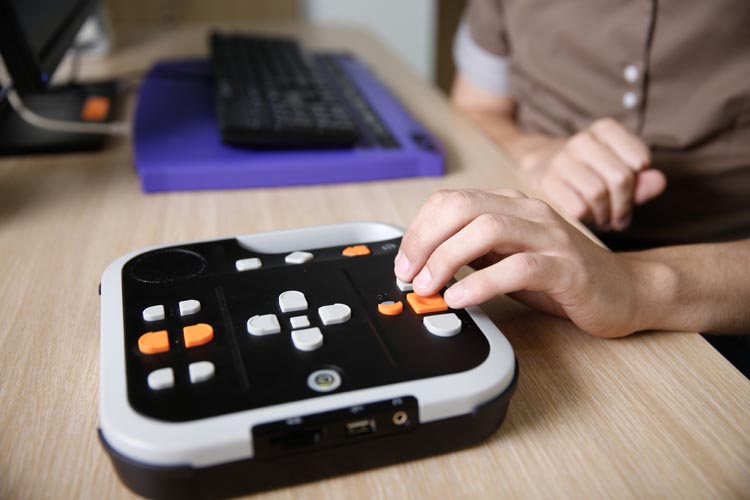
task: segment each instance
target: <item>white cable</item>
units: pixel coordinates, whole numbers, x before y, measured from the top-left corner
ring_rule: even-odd
[[[32,125],[39,128],[54,131],[68,133],[94,134],[115,135],[130,135],[130,128],[129,124],[125,122],[103,123],[88,123],[68,121],[47,118],[37,114],[25,106],[15,90],[11,88],[7,94],[7,98],[13,109],[23,120]]]

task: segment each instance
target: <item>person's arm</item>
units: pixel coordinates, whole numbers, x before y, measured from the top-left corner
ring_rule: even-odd
[[[401,280],[413,283],[414,291],[422,296],[436,293],[451,279],[462,265],[470,264],[478,270],[446,289],[444,297],[450,307],[461,308],[478,304],[498,294],[507,294],[537,309],[568,318],[590,334],[605,337],[617,337],[644,330],[670,330],[724,333],[750,332],[750,240],[720,244],[693,245],[617,254],[599,246],[567,222],[546,203],[514,191],[495,191],[458,190],[437,192],[424,205],[404,235],[395,263],[395,274]]]
[[[644,326],[649,329],[693,331],[716,333],[750,333],[750,239],[733,242],[666,247],[645,251],[619,254],[639,279],[638,291],[643,309],[648,319]],[[662,275],[662,279],[652,279],[657,275]]]
[[[525,132],[518,128],[515,118],[516,104],[511,98],[494,94],[475,84],[459,72],[452,89],[451,100],[455,108],[465,114],[516,159],[528,185],[569,216],[588,222],[593,222],[601,229],[623,230],[630,224],[633,206],[641,204],[659,195],[665,189],[666,179],[661,172],[650,168],[650,153],[644,142],[613,119],[606,118],[596,121],[588,128],[568,138],[558,138]]]

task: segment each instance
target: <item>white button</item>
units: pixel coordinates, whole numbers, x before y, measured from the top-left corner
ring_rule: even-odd
[[[142,313],[143,319],[146,321],[154,321],[163,320],[165,317],[165,310],[163,305],[156,305],[145,308]]]
[[[309,375],[307,381],[309,387],[318,392],[329,392],[338,388],[341,384],[341,377],[336,371],[328,369],[321,370],[317,370]]]
[[[196,383],[204,382],[213,378],[215,371],[214,364],[208,361],[193,362],[188,366],[191,383],[195,384]]]
[[[628,109],[632,109],[636,107],[638,103],[638,96],[635,92],[629,91],[623,94],[622,100],[622,104],[624,108]]]
[[[155,370],[148,375],[147,380],[149,387],[153,390],[161,390],[170,388],[174,386],[174,376],[172,368],[167,367]]]
[[[181,301],[179,303],[180,316],[185,316],[194,314],[198,313],[201,309],[201,305],[199,301],[192,299],[189,300]]]
[[[295,346],[298,350],[305,351],[312,351],[318,349],[323,343],[323,336],[319,328],[314,327],[305,329],[292,331],[292,339]]]
[[[262,261],[258,258],[248,258],[239,260],[235,261],[235,266],[238,271],[243,271],[254,270],[262,267]]]
[[[413,288],[411,283],[407,283],[400,280],[400,279],[396,278],[396,283],[399,289],[404,292],[409,292],[413,291]]]
[[[638,67],[632,64],[625,67],[623,71],[623,76],[626,81],[630,83],[635,83],[638,81],[640,74]]]
[[[274,314],[269,314],[265,315],[257,315],[250,318],[247,322],[247,332],[256,336],[260,336],[280,333],[281,330],[279,322],[277,318]]]
[[[336,304],[323,306],[318,309],[319,316],[324,325],[330,325],[343,323],[347,321],[351,318],[351,310],[349,306],[337,302]]]
[[[292,328],[295,329],[302,328],[306,328],[310,326],[310,322],[307,316],[303,315],[304,316],[298,316],[290,318],[290,323]]]
[[[461,330],[461,320],[453,313],[452,313],[429,316],[423,318],[423,324],[429,332],[437,336],[444,337],[450,337],[458,334]]]
[[[308,306],[306,299],[303,293],[298,291],[286,291],[279,295],[279,305],[282,312],[292,312],[306,310]]]
[[[307,262],[313,259],[313,253],[297,251],[290,254],[285,257],[285,262],[289,264],[302,264]]]

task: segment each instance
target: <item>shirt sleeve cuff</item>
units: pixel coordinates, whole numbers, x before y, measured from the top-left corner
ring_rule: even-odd
[[[453,42],[453,55],[455,64],[460,73],[475,85],[495,95],[504,97],[509,96],[508,75],[508,58],[496,55],[482,48],[472,39],[466,18],[461,21]]]

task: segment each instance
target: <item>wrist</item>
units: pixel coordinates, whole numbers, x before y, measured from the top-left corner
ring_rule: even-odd
[[[539,184],[547,168],[550,164],[553,158],[564,146],[564,141],[557,139],[547,137],[537,136],[535,140],[529,140],[523,149],[519,149],[516,157],[518,166],[521,174],[529,185],[535,189],[539,189]]]
[[[679,275],[676,269],[666,263],[650,258],[639,253],[619,253],[623,260],[624,264],[630,276],[636,305],[633,321],[633,331],[654,330],[672,330],[681,328],[677,305],[679,288]]]

